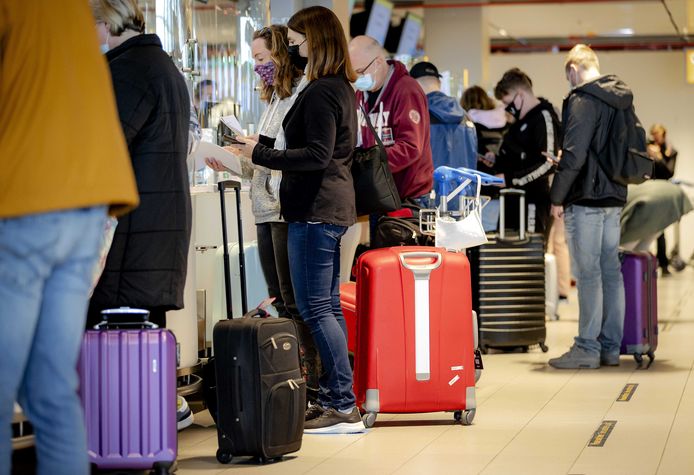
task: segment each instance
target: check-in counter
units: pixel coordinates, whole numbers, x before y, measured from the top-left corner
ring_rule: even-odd
[[[211,347],[214,323],[225,316],[223,291],[221,250],[222,238],[219,193],[215,185],[192,186],[193,227],[188,258],[188,270],[184,298],[185,309],[167,313],[167,324],[176,336],[180,349],[180,374],[186,373],[184,369],[197,366],[200,352]],[[349,280],[355,252],[358,244],[368,242],[369,234],[368,218],[364,217],[348,229],[342,240],[340,273],[342,282]],[[249,244],[257,239],[255,220],[252,213],[249,187],[245,186],[241,192],[241,209],[244,243]],[[238,242],[235,194],[228,192],[225,196],[229,242],[233,244]],[[247,293],[249,307],[255,306],[267,296],[267,290],[259,278],[249,282]],[[237,262],[232,256],[232,279],[233,295],[239,296]],[[241,316],[239,302],[235,303],[235,316]],[[258,263],[249,261],[248,266],[251,273]]]

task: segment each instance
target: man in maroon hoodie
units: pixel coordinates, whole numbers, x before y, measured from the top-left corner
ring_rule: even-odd
[[[405,66],[400,62],[386,59],[385,51],[376,40],[367,36],[357,36],[349,43],[349,51],[352,64],[359,77],[355,83],[359,124],[358,144],[364,147],[372,147],[375,143],[375,139],[366,122],[361,111],[363,107],[386,148],[390,168],[401,199],[411,198],[424,206],[428,205],[428,196],[433,184],[433,166],[430,139],[430,126],[427,99],[417,81],[410,77]]]

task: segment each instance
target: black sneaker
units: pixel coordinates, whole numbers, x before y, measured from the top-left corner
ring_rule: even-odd
[[[364,432],[365,428],[358,410],[355,406],[349,414],[345,414],[333,408],[326,409],[320,416],[305,423],[304,428],[304,433],[309,434],[346,434]]]
[[[308,408],[305,413],[305,421],[309,421],[317,418],[323,414],[325,410],[322,406],[316,403],[317,404],[309,404]]]

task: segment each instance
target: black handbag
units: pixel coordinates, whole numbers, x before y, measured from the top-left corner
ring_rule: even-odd
[[[351,169],[354,185],[357,215],[382,214],[400,209],[401,201],[388,163],[386,150],[380,138],[376,132],[362,106],[362,112],[368,125],[376,140],[377,144],[368,148],[355,148]]]
[[[411,216],[381,216],[378,220],[373,234],[370,243],[372,249],[400,246],[434,246],[434,240],[433,236],[423,234],[420,228],[419,218],[419,214],[422,208],[409,200],[405,200],[402,204],[402,209],[409,209],[411,212]]]

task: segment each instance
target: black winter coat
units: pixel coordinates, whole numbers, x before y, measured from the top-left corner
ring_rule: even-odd
[[[280,190],[281,212],[284,219],[290,222],[319,222],[337,225],[350,226],[356,221],[356,210],[354,188],[351,172],[352,157],[356,139],[357,122],[354,90],[342,76],[326,76],[313,81],[298,95],[294,104],[285,117],[283,123],[287,150],[276,150],[259,143],[253,150],[253,163],[283,172]]]
[[[564,130],[563,153],[551,190],[551,204],[568,206],[572,204],[596,207],[621,207],[626,203],[627,187],[609,179],[599,163],[605,160],[610,148],[606,146],[609,138],[611,124],[616,110],[631,107],[633,100],[633,94],[626,84],[613,75],[607,75],[598,78],[574,89],[564,101],[562,114]]]
[[[163,50],[159,38],[151,33],[132,38],[107,53],[121,123],[128,145],[140,197],[140,206],[126,216],[120,218],[103,274],[93,294],[91,309],[124,306],[170,309],[182,309],[192,218],[188,173],[186,163],[190,100],[184,79],[170,58]]]

